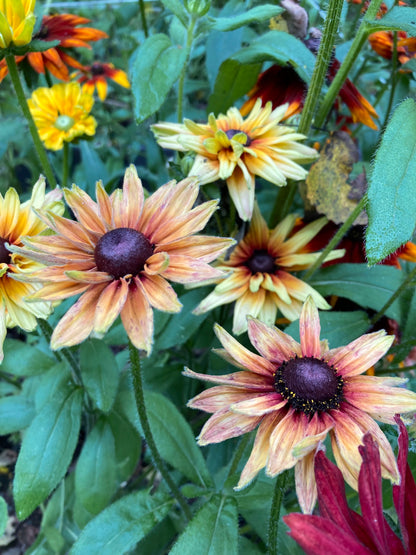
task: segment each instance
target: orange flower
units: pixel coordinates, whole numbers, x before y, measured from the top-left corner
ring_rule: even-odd
[[[319,256],[321,252],[307,253],[300,252],[325,225],[328,219],[322,218],[311,223],[295,234],[291,233],[296,222],[296,215],[289,215],[272,230],[269,229],[258,208],[256,203],[248,232],[226,259],[220,261],[217,267],[227,274],[225,278],[216,280],[218,284],[212,293],[201,302],[194,312],[199,315],[218,306],[236,301],[232,333],[239,334],[247,330],[247,315],[256,317],[268,324],[275,324],[278,309],[289,321],[299,318],[303,303],[310,294],[320,309],[330,309],[330,306],[321,295],[306,283],[292,274],[310,267]],[[328,254],[327,260],[332,260],[343,256],[345,250],[335,250]]]
[[[65,199],[78,221],[71,220],[49,214],[42,215],[56,236],[30,238],[23,242],[27,248],[17,249],[34,260],[45,263],[49,266],[21,279],[44,283],[46,285],[30,298],[55,301],[81,294],[79,299],[59,322],[51,338],[51,347],[55,349],[80,343],[92,333],[103,336],[119,314],[130,340],[138,348],[150,352],[153,332],[153,308],[169,312],[177,312],[182,308],[176,293],[166,280],[182,283],[189,283],[209,277],[218,277],[221,273],[207,264],[230,246],[233,240],[206,236],[195,236],[203,227],[216,209],[217,201],[210,201],[191,209],[198,195],[198,187],[194,179],[186,179],[179,183],[171,182],[163,186],[145,200],[142,186],[133,165],[126,170],[122,191],[118,188],[109,197],[100,181],[96,187],[97,203],[75,185],[71,190],[64,190]]]
[[[312,513],[317,495],[314,471],[314,457],[317,447],[329,435],[335,460],[346,481],[356,490],[361,462],[358,449],[364,434],[369,431],[379,446],[382,476],[397,484],[400,478],[395,458],[389,442],[375,421],[394,424],[394,414],[416,411],[416,394],[400,387],[406,380],[400,378],[367,376],[362,374],[385,354],[394,339],[383,331],[362,336],[346,346],[330,350],[326,341],[320,341],[320,325],[318,312],[312,298],[307,298],[300,317],[300,344],[282,331],[254,319],[249,319],[248,330],[250,340],[260,355],[253,353],[240,344],[220,326],[216,325],[216,334],[224,348],[217,351],[228,362],[239,368],[239,372],[223,375],[204,375],[185,369],[185,375],[220,385],[204,391],[190,401],[189,406],[212,414],[199,435],[199,445],[222,442],[258,428],[251,454],[243,470],[236,489],[241,489],[250,483],[262,468],[266,467],[266,474],[273,477],[295,466],[296,491],[302,512]]]
[[[44,16],[39,30],[33,37],[33,39],[40,39],[46,42],[60,40],[59,45],[42,52],[31,52],[24,56],[19,56],[15,58],[18,63],[27,58],[28,62],[37,73],[44,74],[46,69],[57,78],[65,81],[69,81],[69,75],[68,66],[78,69],[84,67],[62,48],[69,48],[80,47],[91,48],[89,42],[97,41],[103,38],[108,38],[107,34],[100,30],[89,27],[76,27],[91,22],[86,18],[71,14],[61,14],[56,15]],[[7,67],[4,60],[0,64],[0,80],[7,74]]]
[[[389,31],[380,31],[370,35],[368,39],[373,50],[382,57],[389,60],[392,58],[394,45],[393,32]],[[416,37],[408,37],[407,33],[403,31],[397,31],[397,58],[400,64],[404,64],[416,55]]]
[[[91,66],[84,66],[76,73],[71,76],[83,84],[83,91],[93,95],[96,86],[100,100],[104,101],[107,95],[107,78],[111,79],[123,87],[130,88],[130,84],[127,76],[125,72],[119,69],[116,69],[113,64],[109,63],[94,62]]]

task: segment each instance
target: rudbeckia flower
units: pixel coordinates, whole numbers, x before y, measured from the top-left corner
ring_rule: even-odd
[[[107,77],[125,88],[130,88],[130,84],[127,76],[125,72],[119,69],[116,69],[113,64],[109,63],[94,62],[91,66],[84,66],[75,74],[72,77],[77,79],[83,86],[83,91],[89,94],[93,94],[96,87],[100,100],[104,101],[107,95]]]
[[[400,526],[401,540],[394,532],[383,514],[380,459],[379,449],[371,434],[367,433],[363,439],[364,445],[358,446],[363,461],[359,474],[358,489],[361,507],[361,515],[349,508],[345,494],[342,474],[334,464],[325,457],[323,451],[318,451],[315,457],[315,473],[318,490],[318,496],[320,515],[312,515],[290,514],[283,517],[284,521],[291,529],[289,535],[298,542],[307,555],[320,555],[326,552],[332,555],[342,555],[346,553],[388,555],[416,555],[416,485],[407,461],[408,447],[408,436],[406,428],[400,418],[395,418],[400,428],[398,464],[401,478],[400,485],[393,486],[393,499]]]
[[[59,201],[62,195],[57,189],[45,195],[45,181],[42,176],[33,187],[31,199],[21,204],[18,194],[14,188],[9,188],[4,197],[0,193],[0,363],[3,359],[3,344],[7,329],[17,326],[28,332],[33,331],[36,327],[38,318],[46,319],[51,311],[51,302],[39,302],[30,303],[26,301],[26,297],[35,293],[39,288],[39,284],[33,283],[22,283],[16,279],[41,267],[41,265],[21,254],[11,253],[9,249],[15,246],[22,246],[22,237],[26,236],[31,237],[36,236],[44,231],[48,227],[34,214],[33,208],[51,211],[56,214],[63,214],[63,204]]]
[[[0,48],[6,48],[12,44],[16,46],[23,46],[27,44],[31,41],[34,24],[36,19],[34,14],[35,0],[0,0]]]
[[[298,180],[304,179],[308,172],[298,164],[314,160],[318,153],[313,149],[298,143],[306,137],[296,132],[291,128],[279,125],[287,110],[287,105],[280,106],[273,111],[271,103],[262,108],[260,98],[254,105],[248,117],[244,120],[240,112],[234,107],[229,109],[226,115],[220,114],[216,119],[213,113],[209,116],[207,124],[197,124],[190,120],[184,120],[184,124],[162,123],[151,126],[158,142],[162,147],[180,151],[191,151],[197,154],[189,175],[197,176],[201,184],[211,183],[219,179],[226,180],[229,193],[242,220],[250,220],[253,211],[255,190],[255,175],[259,176],[278,186],[285,186],[287,178]]]
[[[70,142],[83,135],[94,136],[96,127],[96,120],[90,114],[94,101],[92,95],[82,92],[80,84],[75,82],[65,84],[57,84],[50,88],[41,87],[35,90],[28,101],[28,105],[38,130],[40,138],[48,149],[55,150],[62,149],[64,142]]]
[[[389,31],[380,31],[370,35],[368,39],[372,49],[381,56],[386,59],[391,59],[393,54],[394,44],[393,32]],[[416,56],[416,37],[409,37],[405,31],[397,31],[397,58],[400,64],[404,64]]]
[[[119,315],[130,339],[137,348],[150,352],[153,333],[153,308],[168,312],[180,312],[181,305],[174,290],[167,280],[185,284],[221,274],[208,264],[231,245],[232,239],[193,235],[201,230],[216,209],[217,201],[211,201],[192,208],[199,190],[195,180],[187,179],[177,183],[171,182],[163,186],[145,200],[142,186],[133,165],[126,170],[122,191],[118,188],[109,196],[99,181],[96,187],[97,203],[78,187],[64,190],[65,199],[78,221],[46,214],[45,219],[56,236],[31,238],[24,241],[26,248],[19,251],[49,266],[24,278],[46,284],[30,298],[55,301],[81,294],[80,298],[68,311],[55,328],[51,340],[51,347],[55,349],[80,343],[92,333],[102,337]]]
[[[278,309],[290,321],[299,318],[303,303],[310,294],[320,309],[330,309],[330,306],[321,295],[305,282],[293,275],[293,273],[310,267],[319,256],[321,252],[303,253],[302,249],[325,226],[327,219],[321,218],[306,226],[295,234],[291,233],[296,221],[296,215],[289,215],[272,230],[269,229],[256,204],[255,205],[252,220],[247,234],[236,246],[229,257],[220,261],[217,267],[227,273],[226,277],[220,280],[213,292],[200,303],[194,312],[200,314],[224,304],[236,302],[234,313],[233,333],[239,334],[247,330],[247,316],[251,315],[268,324],[275,324]],[[325,260],[333,260],[344,255],[345,250],[333,250]]]
[[[358,448],[365,433],[370,432],[379,446],[382,476],[399,484],[399,473],[393,452],[389,442],[374,419],[394,425],[394,414],[416,411],[416,394],[400,387],[406,379],[361,375],[387,352],[394,338],[385,334],[384,330],[362,336],[346,346],[329,350],[327,341],[320,341],[320,325],[318,311],[310,296],[305,303],[300,318],[300,344],[276,327],[270,327],[255,319],[249,319],[248,330],[250,341],[260,354],[256,354],[245,348],[219,326],[215,328],[217,336],[224,348],[217,351],[228,362],[239,368],[239,372],[223,375],[204,375],[186,369],[184,375],[220,385],[203,391],[189,402],[189,406],[212,414],[202,429],[198,441],[200,445],[215,444],[258,428],[251,454],[243,470],[236,489],[243,489],[265,467],[267,476],[273,477],[295,466],[296,492],[302,512],[312,513],[317,496],[314,468],[314,454],[319,444],[329,435],[335,460],[345,479],[356,490],[361,463]]]
[[[79,62],[69,55],[66,49],[70,49],[79,47],[83,47],[91,49],[90,42],[98,41],[109,36],[106,33],[100,30],[90,27],[78,27],[90,22],[89,19],[73,14],[56,14],[43,17],[40,29],[32,38],[47,42],[54,41],[60,41],[58,45],[42,52],[30,52],[24,56],[16,56],[16,62],[18,63],[27,58],[29,63],[37,73],[44,74],[46,69],[57,78],[66,81],[70,79],[67,65],[78,70],[83,67]],[[0,80],[7,74],[7,66],[3,60],[0,64]],[[22,0],[10,0],[10,3],[17,4]],[[30,2],[34,5],[35,1]],[[7,3],[7,0],[2,1]]]

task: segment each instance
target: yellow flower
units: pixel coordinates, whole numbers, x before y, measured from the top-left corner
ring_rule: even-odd
[[[278,309],[290,321],[299,318],[303,303],[310,294],[319,308],[330,310],[330,306],[320,294],[305,282],[294,276],[293,272],[304,270],[312,265],[319,256],[321,252],[303,253],[304,246],[311,241],[327,223],[326,217],[316,220],[295,233],[291,233],[295,225],[297,215],[289,215],[272,230],[269,229],[256,204],[255,205],[252,220],[247,234],[236,246],[229,257],[219,262],[217,268],[223,270],[227,277],[217,280],[218,285],[197,307],[193,313],[200,314],[224,304],[236,302],[234,313],[233,333],[239,334],[247,330],[247,316],[251,315],[270,325],[275,323]],[[344,255],[345,251],[341,249],[331,251],[325,261],[333,260]]]
[[[47,227],[38,216],[36,216],[32,208],[41,209],[54,212],[56,214],[62,214],[64,209],[63,204],[59,200],[62,194],[57,189],[45,195],[45,180],[42,176],[33,187],[31,199],[21,204],[16,189],[10,188],[4,196],[0,195],[0,361],[3,360],[3,344],[6,334],[6,328],[17,326],[29,332],[37,326],[36,318],[47,318],[51,311],[51,302],[27,302],[26,297],[34,294],[39,287],[37,283],[23,283],[16,280],[22,276],[40,268],[40,264],[20,253],[11,253],[8,247],[22,246],[22,236],[34,237],[44,231]]]
[[[414,413],[416,409],[416,394],[401,387],[407,380],[400,378],[361,375],[386,354],[395,337],[386,335],[384,330],[361,336],[346,346],[329,350],[327,341],[321,341],[319,315],[313,300],[309,296],[303,308],[300,319],[300,344],[288,335],[255,319],[249,319],[248,330],[251,343],[260,354],[253,353],[240,344],[220,326],[216,326],[216,333],[224,348],[216,352],[239,369],[237,373],[222,375],[199,374],[187,369],[184,375],[221,385],[203,391],[189,402],[189,406],[212,414],[202,429],[198,441],[200,445],[216,443],[244,434],[258,428],[251,454],[243,470],[236,489],[241,489],[250,483],[262,468],[266,467],[266,474],[273,477],[288,469],[295,467],[296,490],[302,512],[312,513],[317,496],[314,472],[314,455],[319,445],[329,435],[335,460],[349,486],[356,489],[361,462],[358,448],[365,433],[370,432],[380,448],[381,475],[397,484],[400,478],[394,454],[389,442],[375,420],[394,425],[396,413]]]
[[[192,151],[197,154],[194,164],[188,175],[198,177],[201,184],[211,183],[219,179],[226,180],[229,193],[242,220],[250,220],[253,211],[255,190],[255,175],[259,176],[278,186],[285,186],[287,178],[298,180],[304,179],[308,172],[296,162],[304,163],[314,160],[318,153],[313,149],[297,142],[306,137],[296,132],[291,128],[279,124],[284,117],[289,105],[283,105],[272,111],[272,105],[269,101],[262,109],[259,98],[245,121],[240,112],[234,107],[229,109],[226,115],[220,114],[217,119],[212,113],[208,119],[208,124],[197,124],[189,120],[184,120],[184,124],[162,123],[151,126],[159,144],[165,148],[182,151]]]
[[[6,48],[11,44],[18,46],[22,46],[27,44],[31,41],[34,24],[36,19],[34,14],[35,0],[0,0],[0,48]]]
[[[118,188],[109,196],[99,181],[96,187],[97,203],[76,186],[65,190],[65,198],[78,222],[47,213],[46,217],[56,236],[30,238],[25,241],[26,249],[18,249],[25,255],[50,266],[23,278],[46,284],[31,298],[54,301],[81,294],[79,299],[59,322],[52,335],[51,347],[55,349],[80,343],[92,333],[102,337],[119,315],[130,339],[137,348],[150,352],[153,333],[153,308],[169,312],[179,312],[182,306],[168,280],[184,284],[199,281],[205,277],[217,277],[222,273],[208,265],[231,245],[234,240],[194,234],[203,229],[216,208],[217,201],[206,202],[193,208],[199,189],[195,180],[189,179],[177,183],[171,182],[161,187],[145,200],[142,185],[133,165],[126,170],[122,191]]]
[[[90,114],[94,101],[92,95],[82,92],[80,84],[76,82],[57,84],[50,88],[41,87],[34,91],[28,104],[41,138],[47,149],[58,150],[62,149],[64,142],[70,142],[83,135],[94,136],[96,127],[96,120]]]

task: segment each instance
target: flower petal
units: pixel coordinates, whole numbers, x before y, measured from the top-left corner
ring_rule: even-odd
[[[312,297],[308,297],[304,304],[300,318],[299,325],[301,349],[303,357],[310,357],[319,358],[321,357],[320,336],[320,324],[318,311]]]
[[[94,332],[98,334],[104,334],[110,327],[120,313],[125,302],[129,291],[128,283],[123,279],[113,280],[105,289],[98,300],[95,313],[94,326]]]
[[[182,375],[188,377],[198,379],[212,383],[215,383],[227,385],[231,385],[235,387],[244,388],[260,391],[273,391],[273,384],[268,381],[264,376],[246,371],[239,372],[223,375],[211,375],[196,373],[186,367]]]
[[[144,350],[148,354],[150,353],[153,340],[153,312],[145,296],[138,278],[133,278],[129,287],[129,292],[122,310],[121,311],[121,320],[129,338],[136,348]]]
[[[228,439],[239,436],[243,434],[251,431],[259,424],[263,417],[250,417],[245,415],[237,414],[226,408],[217,412],[211,416],[202,429],[198,439],[198,444],[202,446],[213,443],[219,443]]]
[[[295,479],[296,491],[299,504],[303,513],[312,514],[317,498],[317,491],[314,473],[314,452],[310,452],[300,460],[297,463],[295,467]]]
[[[268,326],[259,320],[249,318],[248,323],[248,334],[251,342],[258,352],[266,359],[278,365],[296,356],[301,356],[300,345],[294,339],[277,328]]]

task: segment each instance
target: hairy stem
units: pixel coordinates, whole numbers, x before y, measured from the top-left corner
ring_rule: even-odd
[[[149,35],[147,22],[146,17],[145,9],[144,0],[139,0],[139,6],[141,18],[142,25],[145,37],[148,38]]]
[[[287,479],[288,471],[283,472],[277,476],[271,509],[269,522],[268,537],[268,555],[278,555],[278,548],[277,544],[280,515],[281,507]]]

